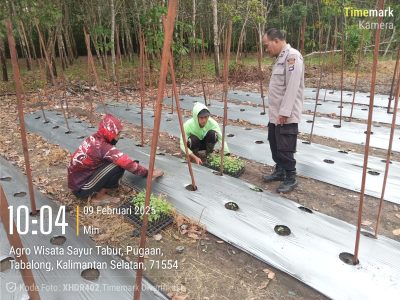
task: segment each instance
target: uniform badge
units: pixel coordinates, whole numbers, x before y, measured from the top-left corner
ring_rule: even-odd
[[[289,58],[288,60],[287,58],[288,65],[294,65],[295,63],[295,58]]]

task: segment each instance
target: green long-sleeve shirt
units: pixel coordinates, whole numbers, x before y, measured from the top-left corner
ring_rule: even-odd
[[[187,140],[189,136],[194,135],[202,141],[209,130],[213,130],[217,132],[219,146],[220,144],[221,146],[222,136],[221,130],[218,123],[210,116],[205,126],[201,128],[198,122],[198,115],[200,111],[204,109],[209,109],[204,104],[197,102],[193,108],[192,118],[188,120],[184,123],[184,128],[186,139]],[[180,138],[180,147],[183,152],[185,152],[185,149],[182,136]],[[227,143],[225,141],[224,146],[224,153],[230,153]],[[189,148],[189,154],[192,154],[192,152]]]

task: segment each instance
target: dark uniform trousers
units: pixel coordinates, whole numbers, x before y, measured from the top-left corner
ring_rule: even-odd
[[[276,164],[281,167],[287,171],[296,171],[296,161],[294,158],[294,153],[296,152],[298,129],[298,124],[296,123],[277,125],[270,123],[268,125],[268,138],[273,159]]]
[[[216,131],[213,130],[209,130],[206,134],[203,140],[200,140],[197,136],[193,135],[190,135],[187,140],[187,144],[188,148],[194,152],[196,154],[197,152],[201,150],[206,150],[208,154],[209,153],[213,151],[214,147],[218,140],[218,136]]]

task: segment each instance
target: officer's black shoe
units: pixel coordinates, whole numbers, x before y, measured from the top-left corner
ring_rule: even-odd
[[[298,183],[296,177],[296,171],[286,171],[286,175],[284,180],[277,189],[277,192],[280,193],[287,193],[293,191],[296,186],[297,188]]]
[[[262,177],[263,181],[267,183],[275,181],[283,181],[285,178],[285,170],[281,167],[278,165],[276,165],[272,174],[268,175],[263,175]]]

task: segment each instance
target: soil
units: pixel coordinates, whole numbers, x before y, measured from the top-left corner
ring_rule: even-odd
[[[224,242],[197,226],[196,220],[187,220],[178,214],[174,224],[161,232],[162,239],[158,241],[153,238],[147,238],[147,247],[162,247],[163,257],[145,257],[147,269],[144,275],[173,299],[230,299],[234,300],[251,299],[327,299],[324,295],[303,284],[294,278],[264,263],[236,248]],[[46,142],[43,138],[35,134],[28,134],[29,151],[34,184],[42,192],[59,204],[68,206],[71,216],[75,216],[75,205],[88,205],[74,197],[67,188],[66,177],[66,168],[69,158],[69,153],[57,145]],[[293,192],[282,196],[297,202],[309,208],[353,224],[357,224],[357,215],[359,203],[359,193],[337,187],[312,179],[299,176],[299,187]],[[19,132],[15,97],[10,95],[0,98],[0,113],[2,132],[0,139],[0,151],[2,156],[24,171],[24,162]],[[97,244],[118,247],[126,245],[139,245],[139,239],[131,236],[134,226],[122,217],[112,216],[80,215],[81,225],[92,225],[101,228],[100,234],[91,236]],[[379,233],[400,242],[400,237],[392,232],[400,227],[400,206],[385,201],[383,209]],[[264,184],[261,179],[262,174],[271,172],[272,167],[246,160],[246,170],[239,178],[274,193],[278,183]],[[85,121],[90,121],[89,105],[86,101],[89,95],[84,91],[68,94],[69,115],[74,115]],[[373,232],[378,206],[378,199],[366,195],[363,212],[363,228]],[[181,156],[177,139],[167,133],[161,133],[159,141],[159,149],[176,156]],[[344,143],[315,136],[313,142],[330,146],[351,149],[355,152],[363,153],[363,147],[349,143]],[[160,258],[178,262],[178,269],[164,269],[151,268],[151,260]],[[201,95],[201,84],[196,82],[182,84],[180,94]],[[129,201],[137,192],[124,185],[112,193],[125,201]],[[123,136],[140,140],[140,128],[123,121],[125,128]],[[44,107],[60,110],[56,99],[63,99],[63,91],[54,90]],[[38,111],[39,95],[34,93],[26,97],[26,111]],[[235,88],[257,92],[258,83],[237,83]],[[120,101],[138,102],[139,97],[137,91],[130,95],[120,94]],[[208,85],[212,95],[222,90],[220,83]],[[385,150],[371,149],[370,155],[385,157]],[[146,91],[146,99],[153,99],[156,94],[155,89]],[[145,142],[149,143],[151,132],[145,129]],[[315,78],[309,75],[307,82],[311,87],[315,82]],[[381,85],[378,92],[387,92],[387,85]],[[400,161],[400,153],[394,153],[393,160]],[[183,253],[176,253],[177,246],[184,246]],[[124,255],[124,259],[134,261],[136,257]],[[183,223],[192,231],[186,233],[182,228]],[[254,126],[250,124],[232,122],[237,125]],[[99,120],[100,115],[96,114],[92,120]],[[114,89],[110,84],[107,91]],[[360,84],[366,89],[366,82]],[[330,82],[330,78],[326,78],[326,83]],[[151,106],[151,100],[146,103]],[[350,84],[346,88],[351,89]]]

